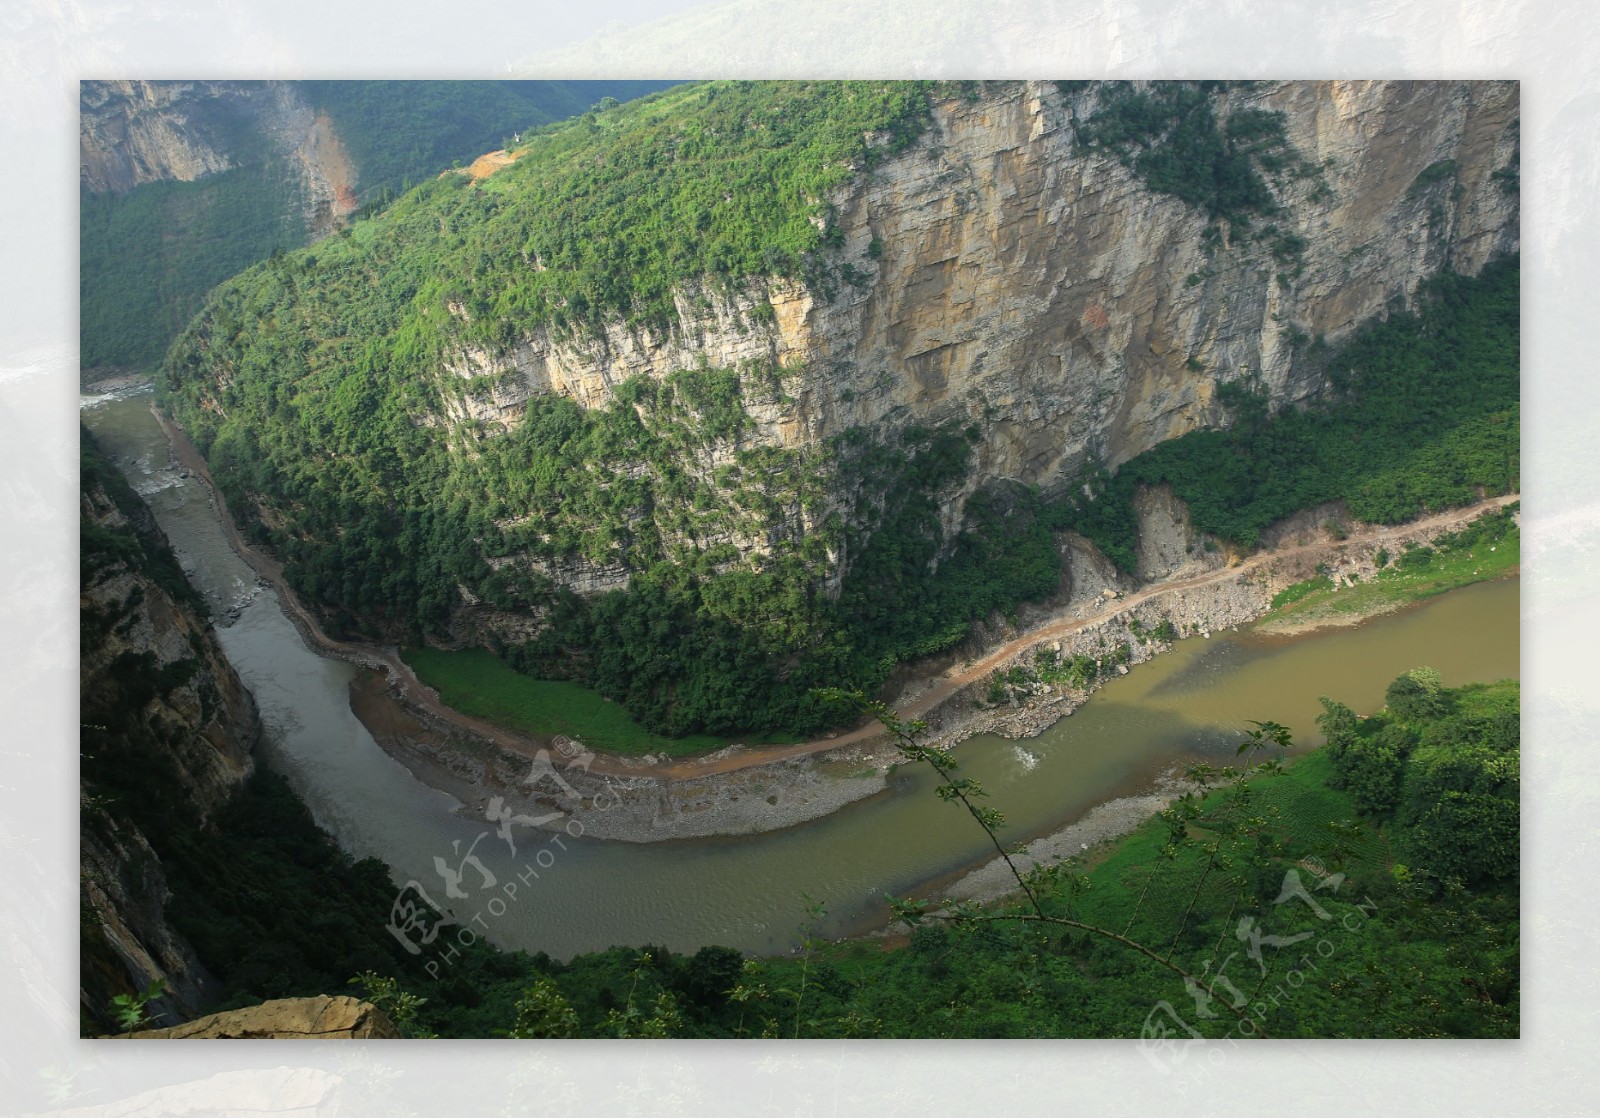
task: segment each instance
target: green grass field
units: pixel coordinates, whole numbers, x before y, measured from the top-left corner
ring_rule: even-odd
[[[738,742],[752,745],[794,742],[798,739],[773,735],[739,738],[697,735],[674,740],[645,730],[620,706],[588,688],[569,682],[534,679],[516,671],[486,649],[449,651],[420,647],[402,649],[402,656],[424,683],[436,689],[445,704],[459,711],[523,733],[541,736],[565,733],[591,748],[618,754],[661,754],[678,757],[700,754]]]
[[[1314,858],[1331,867],[1338,838],[1328,824],[1355,821],[1359,815],[1350,796],[1327,785],[1332,772],[1332,757],[1320,749],[1291,761],[1282,775],[1254,779],[1255,814],[1264,817],[1287,859]],[[1184,848],[1174,860],[1161,857],[1161,849],[1168,839],[1166,824],[1155,818],[1115,844],[1109,854],[1088,872],[1092,884],[1080,905],[1087,919],[1121,930],[1133,914],[1151,874],[1150,896],[1188,898],[1202,874],[1205,860],[1198,848]],[[1353,872],[1382,871],[1388,859],[1387,846],[1375,829],[1368,825],[1361,827],[1341,865]],[[1148,899],[1132,929],[1146,941],[1164,943],[1172,934],[1170,906],[1152,905]],[[1222,874],[1213,874],[1200,896],[1199,911],[1226,910],[1231,888]],[[1221,792],[1208,795],[1201,817],[1189,827],[1192,835],[1203,842],[1210,837],[1204,821],[1224,803]]]
[[[1381,613],[1396,606],[1429,598],[1456,588],[1505,576],[1520,564],[1520,531],[1511,518],[1488,514],[1462,532],[1438,538],[1427,561],[1408,562],[1401,556],[1393,556],[1374,579],[1338,589],[1323,575],[1286,588],[1273,598],[1273,610],[1260,624],[1265,630],[1287,620],[1298,622]]]

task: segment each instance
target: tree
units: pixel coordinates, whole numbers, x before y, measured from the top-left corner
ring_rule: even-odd
[[[1404,727],[1385,726],[1377,735],[1352,739],[1335,757],[1335,771],[1340,787],[1349,792],[1364,815],[1383,820],[1392,814],[1399,803],[1406,755],[1409,751],[1408,733]]]
[[[1423,666],[1411,670],[1396,678],[1386,690],[1386,702],[1390,710],[1403,719],[1410,721],[1431,719],[1443,713],[1444,708],[1441,693],[1441,677],[1437,670],[1430,667]]]
[[[570,1038],[579,1036],[580,1025],[578,1016],[554,982],[542,976],[526,988],[515,1005],[516,1019],[509,1036],[518,1039]]]
[[[1442,740],[1419,747],[1411,756],[1405,779],[1400,823],[1410,830],[1404,844],[1412,853],[1415,862],[1441,876],[1458,878],[1468,884],[1504,880],[1515,876],[1519,866],[1520,746],[1515,740],[1508,745],[1503,737],[1505,719],[1490,718],[1479,741],[1468,740],[1457,720],[1446,720]]]
[[[1325,712],[1315,720],[1326,738],[1329,751],[1336,759],[1343,754],[1355,737],[1359,727],[1359,718],[1349,706],[1325,696],[1319,696],[1319,701]]]

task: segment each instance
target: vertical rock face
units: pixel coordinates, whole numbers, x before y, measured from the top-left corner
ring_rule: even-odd
[[[159,1020],[178,1020],[196,1013],[205,1000],[212,980],[190,946],[168,923],[164,909],[171,895],[158,856],[138,828],[107,814],[89,820],[92,809],[85,806],[80,831],[80,920],[81,924],[80,1009],[85,1034],[99,1033],[113,1024],[105,1016],[111,999],[119,994],[143,991],[158,980],[164,984],[164,995],[147,1006],[146,1012]]]
[[[209,980],[190,948],[171,928],[163,911],[169,891],[161,864],[145,835],[180,822],[205,824],[253,769],[251,750],[260,733],[256,705],[219,647],[197,595],[189,589],[154,518],[108,462],[87,449],[82,493],[81,680],[82,782],[80,884],[83,953],[80,994],[86,1021],[98,1020],[112,996],[163,980],[169,994],[150,1009],[181,1018],[197,1011]]]
[[[310,235],[314,240],[337,230],[358,206],[356,187],[358,172],[327,114],[317,113],[301,141],[292,151],[301,173],[307,197],[305,214]]]
[[[981,428],[975,469],[960,492],[945,496],[948,522],[974,488],[1003,479],[1050,487],[1066,484],[1089,462],[1113,467],[1167,439],[1225,422],[1216,388],[1238,380],[1261,386],[1276,408],[1302,400],[1324,387],[1317,340],[1334,345],[1367,320],[1409,302],[1420,282],[1444,267],[1475,275],[1490,259],[1519,249],[1519,196],[1507,186],[1518,152],[1518,86],[1510,82],[1250,82],[1216,96],[1219,120],[1247,110],[1281,113],[1286,138],[1312,172],[1278,189],[1279,212],[1255,219],[1281,236],[1246,238],[1176,196],[1157,192],[1112,153],[1077,143],[1080,125],[1105,103],[1106,91],[1096,85],[1065,95],[1052,83],[990,83],[976,98],[937,100],[927,135],[910,149],[860,173],[832,199],[842,240],[834,261],[855,276],[830,295],[792,281],[753,281],[735,298],[683,289],[674,328],[661,334],[616,323],[598,335],[570,341],[536,329],[499,356],[464,346],[445,368],[447,423],[468,419],[502,430],[515,423],[530,396],[559,392],[588,407],[603,406],[630,375],[661,377],[701,361],[724,368],[752,362],[793,371],[782,398],[754,405],[747,444],[805,448],[853,427],[894,428],[951,421]]]
[[[207,111],[216,118],[235,110],[238,101],[257,92],[235,83],[201,82],[83,81],[80,92],[80,177],[82,185],[92,192],[125,191],[143,183],[167,180],[193,181],[235,166],[226,149],[226,141],[217,128],[206,123]]]
[[[1191,563],[1199,538],[1192,528],[1187,507],[1166,485],[1142,488],[1136,503],[1139,528],[1139,545],[1137,559],[1137,575],[1141,581],[1149,582],[1171,577]]]
[[[269,160],[281,160],[309,235],[314,239],[337,229],[355,208],[358,172],[326,114],[315,112],[297,87],[288,82],[84,81],[80,90],[80,182],[89,192],[125,192],[143,184],[164,181],[193,182],[221,172]]]
[[[923,422],[949,415],[991,419],[985,473],[1047,483],[1091,456],[1113,466],[1166,439],[1218,421],[1212,395],[1218,383],[1257,375],[1278,405],[1316,390],[1295,342],[1321,335],[1333,343],[1444,265],[1474,275],[1491,256],[1516,250],[1519,233],[1517,199],[1491,178],[1516,152],[1517,88],[1514,83],[1322,83],[1268,84],[1223,95],[1218,116],[1249,108],[1283,112],[1287,138],[1324,175],[1325,192],[1304,181],[1284,190],[1277,225],[1307,243],[1296,276],[1260,242],[1207,248],[1205,213],[1149,188],[1114,157],[1075,146],[1071,106],[1049,83],[1002,87],[972,104],[948,101],[936,112],[934,134],[914,150],[861,179],[842,200],[847,252],[868,259],[874,240],[880,248],[875,280],[855,302],[816,310],[807,320],[818,356],[846,373],[856,402],[829,426],[912,412]],[[1420,174],[1453,160],[1454,174],[1431,190],[1413,190]]]
[[[120,563],[113,560],[86,576],[79,607],[85,620],[81,658],[82,706],[87,714],[108,706],[111,698],[147,697],[136,710],[125,708],[115,713],[149,728],[168,748],[164,758],[175,768],[184,798],[204,822],[254,767],[249,751],[259,731],[255,702],[217,643],[199,599],[174,595],[170,582],[153,573],[169,545],[143,503],[128,511],[101,487],[83,492],[81,514],[85,524],[117,537],[139,541],[141,552]],[[137,662],[143,675],[159,678],[147,688],[124,682],[128,665]]]

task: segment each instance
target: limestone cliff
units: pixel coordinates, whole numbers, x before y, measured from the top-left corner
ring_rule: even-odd
[[[243,91],[234,83],[198,82],[84,81],[80,91],[80,181],[85,188],[93,192],[126,191],[140,184],[165,180],[193,181],[237,165],[228,153],[226,139],[214,128],[205,126],[204,108],[239,99]]]
[[[204,824],[251,772],[259,724],[255,703],[219,647],[197,595],[187,587],[155,520],[110,464],[87,447],[81,496],[82,542],[80,711],[82,774],[80,885],[83,950],[80,997],[87,1022],[99,1020],[111,996],[165,981],[168,995],[152,1005],[154,1013],[181,1017],[197,1011],[209,980],[191,948],[171,928],[163,911],[170,891],[151,840],[179,821]]]
[[[80,91],[80,182],[88,191],[124,193],[142,184],[171,180],[193,182],[224,171],[269,162],[279,169],[311,238],[333,231],[356,209],[358,172],[326,113],[315,110],[296,83],[217,81],[84,81]]]
[[[858,174],[830,200],[839,235],[832,262],[854,278],[828,293],[794,280],[754,280],[736,297],[684,287],[671,329],[655,331],[619,322],[576,339],[535,328],[498,353],[463,344],[444,365],[445,414],[427,421],[494,431],[515,425],[531,397],[555,393],[597,408],[631,375],[658,378],[694,365],[788,370],[782,394],[746,394],[753,428],[736,447],[810,448],[852,427],[880,430],[949,421],[981,428],[976,467],[959,492],[943,495],[948,528],[971,491],[996,479],[1060,487],[1091,462],[1113,467],[1163,440],[1228,422],[1215,390],[1234,380],[1259,384],[1277,408],[1306,398],[1324,387],[1316,353],[1391,306],[1406,305],[1423,279],[1445,267],[1469,274],[1519,246],[1519,197],[1505,182],[1518,152],[1518,86],[1510,82],[1246,82],[1216,95],[1219,120],[1254,111],[1282,115],[1284,135],[1309,173],[1276,186],[1271,230],[1250,238],[1173,195],[1156,191],[1114,154],[1079,143],[1080,127],[1108,97],[1097,82],[1065,94],[1049,82],[989,83],[973,97],[935,99],[931,128],[912,148]],[[626,571],[562,571],[560,579],[581,590],[626,584]],[[735,447],[705,449],[688,469],[705,478]],[[795,508],[791,519],[805,532],[817,518]]]

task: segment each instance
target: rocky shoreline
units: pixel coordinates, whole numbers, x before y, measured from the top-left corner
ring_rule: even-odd
[[[1081,857],[1134,831],[1186,792],[1197,788],[1173,768],[1159,775],[1149,792],[1115,798],[1092,807],[1072,824],[1030,842],[1011,858],[1018,871],[1025,874],[1038,865],[1053,865],[1073,857]],[[1002,860],[994,859],[957,877],[935,893],[942,902],[988,902],[1018,892],[1016,879]]]
[[[1034,737],[1081,706],[1110,676],[1104,674],[1082,689],[1039,682],[1011,686],[1006,700],[992,705],[985,698],[989,673],[1059,664],[1077,655],[1099,659],[1123,646],[1127,653],[1117,675],[1169,651],[1175,640],[1248,627],[1278,636],[1298,636],[1321,629],[1354,625],[1409,606],[1403,602],[1382,603],[1364,612],[1274,622],[1267,619],[1275,595],[1283,589],[1322,574],[1340,586],[1373,579],[1380,568],[1375,555],[1381,548],[1395,555],[1414,544],[1425,544],[1517,498],[1513,495],[1408,525],[1329,530],[1342,521],[1340,506],[1329,506],[1300,513],[1263,534],[1262,549],[1249,563],[1191,547],[1192,557],[1159,582],[1133,593],[1108,585],[1087,603],[1078,598],[1004,646],[1005,655],[984,660],[985,676],[947,698],[928,719],[940,743],[948,746],[982,732],[1014,740]],[[1078,570],[1099,560],[1072,558],[1074,587],[1086,573]],[[1171,623],[1174,640],[1155,636],[1163,623]],[[898,704],[916,698],[914,687],[901,695]],[[1235,578],[1216,578],[1235,569]]]

